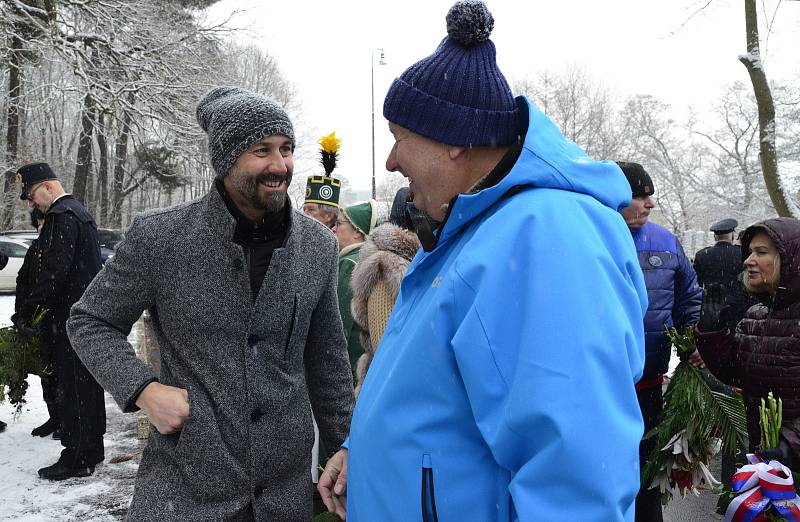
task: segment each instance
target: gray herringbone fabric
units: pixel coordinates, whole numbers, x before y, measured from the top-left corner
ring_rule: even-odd
[[[140,466],[129,520],[222,520],[252,502],[255,520],[307,522],[311,517],[310,459],[313,442],[312,407],[326,448],[336,450],[347,434],[354,400],[346,346],[336,298],[337,258],[335,238],[323,225],[293,210],[286,244],[275,251],[259,295],[253,304],[243,249],[231,241],[235,223],[215,188],[202,199],[137,216],[123,243],[72,310],[68,328],[73,345],[88,369],[126,412],[133,411],[137,392],[154,374],[137,358],[126,337],[144,309],[150,310],[161,353],[161,383],[189,390],[190,415],[180,434],[162,436],[153,427]]]
[[[277,135],[285,135],[294,143],[293,126],[285,110],[270,98],[237,87],[216,87],[207,93],[197,106],[196,116],[202,129],[207,132],[209,140],[208,145],[211,162],[218,176],[224,177],[242,153],[259,140],[266,136]]]

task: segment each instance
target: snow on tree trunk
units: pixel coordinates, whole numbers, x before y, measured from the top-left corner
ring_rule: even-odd
[[[9,73],[8,88],[8,98],[6,112],[7,128],[5,158],[7,169],[4,175],[4,192],[2,214],[0,225],[3,229],[11,228],[18,199],[16,183],[15,182],[18,159],[20,114],[20,95],[22,82],[20,69],[22,61],[20,49],[21,43],[18,37],[11,35],[10,52],[7,65]]]
[[[91,93],[87,93],[84,99],[84,104],[81,113],[81,130],[77,155],[73,188],[73,194],[76,199],[84,203],[88,204],[87,195],[87,188],[91,183],[90,176],[91,172],[95,110],[94,105],[94,101]]]
[[[800,218],[800,208],[794,203],[779,176],[776,151],[775,126],[775,108],[772,95],[760,57],[759,36],[757,13],[757,8],[755,0],[745,0],[747,54],[739,56],[739,60],[743,63],[749,74],[757,103],[759,124],[760,161],[766,186],[772,202],[779,216]]]

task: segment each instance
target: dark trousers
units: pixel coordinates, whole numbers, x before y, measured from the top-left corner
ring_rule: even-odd
[[[42,392],[43,398],[46,404],[50,419],[59,424],[60,422],[59,405],[61,394],[57,375],[54,366],[50,375],[46,375],[41,377]]]
[[[103,390],[85,367],[73,349],[66,335],[66,316],[60,322],[57,318],[42,329],[44,339],[54,359],[62,395],[59,406],[62,434],[61,442],[64,447],[60,460],[66,465],[72,467],[93,466],[104,459],[103,436],[106,429],[106,416]]]
[[[649,489],[649,484],[642,484],[636,498],[635,517],[635,522],[663,522],[659,488]],[[644,422],[644,430],[645,434],[657,425],[658,418],[663,408],[662,386],[658,385],[652,388],[637,391],[637,395]],[[640,469],[644,468],[650,454],[655,447],[655,438],[640,441],[639,453]]]

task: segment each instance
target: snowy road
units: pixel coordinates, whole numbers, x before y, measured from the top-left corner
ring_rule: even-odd
[[[31,437],[30,430],[47,420],[47,410],[42,398],[39,377],[31,376],[28,381],[27,401],[19,417],[13,420],[12,407],[6,402],[0,405],[0,419],[8,424],[6,431],[0,434],[0,521],[36,522],[76,520],[97,522],[122,520],[130,502],[137,465],[134,459],[113,465],[108,460],[117,455],[132,454],[137,445],[135,415],[122,413],[106,393],[107,431],[104,439],[106,460],[98,466],[92,477],[68,479],[62,482],[49,482],[38,477],[37,470],[56,461],[62,448],[59,442],[50,438]],[[0,296],[0,326],[10,325],[14,296]]]

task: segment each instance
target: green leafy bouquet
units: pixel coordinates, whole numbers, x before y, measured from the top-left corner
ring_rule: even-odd
[[[26,380],[28,374],[43,376],[49,375],[52,371],[49,362],[38,335],[31,337],[20,336],[16,326],[0,327],[0,403],[4,401],[7,397],[11,405],[15,407],[15,416],[19,415],[25,402],[24,398],[28,385]],[[30,326],[34,328],[39,326],[47,311],[38,307]]]
[[[744,407],[740,396],[733,397],[711,390],[704,380],[702,372],[688,361],[688,356],[696,350],[693,330],[689,327],[682,333],[673,327],[666,331],[667,337],[675,347],[681,360],[674,372],[664,396],[665,404],[657,426],[645,434],[645,439],[655,438],[655,447],[642,471],[642,484],[648,484],[650,488],[659,487],[662,504],[667,504],[676,491],[683,497],[689,490],[697,496],[701,488],[718,488],[720,484],[712,475],[708,466],[711,458],[722,449],[727,453],[734,454],[738,442],[744,443],[746,436],[746,425]]]

